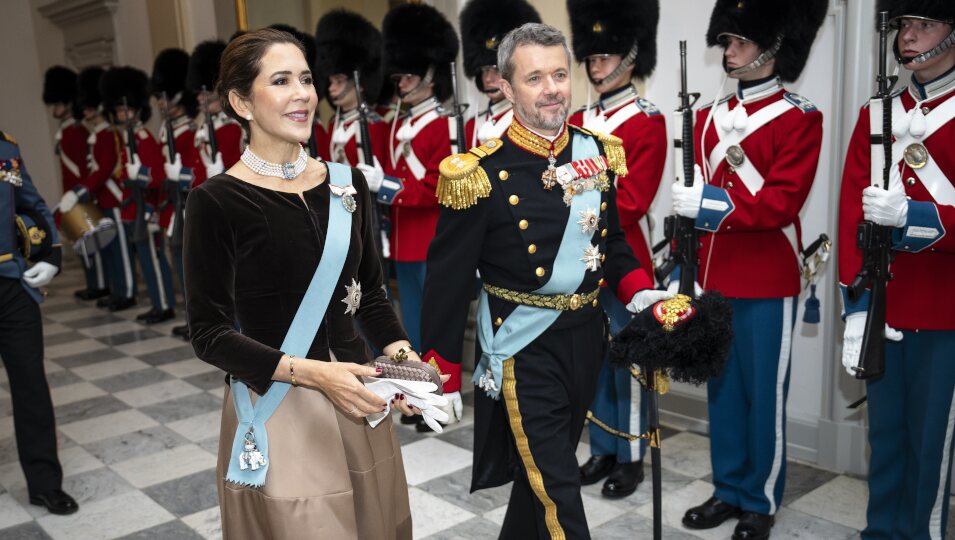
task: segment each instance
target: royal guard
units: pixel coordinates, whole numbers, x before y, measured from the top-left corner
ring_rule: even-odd
[[[537,11],[524,0],[470,0],[460,14],[460,24],[464,70],[488,100],[466,124],[467,148],[477,146],[493,138],[499,138],[504,134],[513,118],[512,106],[500,89],[500,71],[497,65],[497,49],[506,32],[529,22],[540,23],[541,19]]]
[[[90,133],[82,121],[82,111],[76,106],[77,74],[64,66],[55,66],[48,69],[45,74],[43,94],[43,102],[50,107],[53,117],[60,122],[55,138],[55,150],[60,164],[61,178],[64,193],[71,192],[87,173],[87,139]],[[83,265],[86,278],[86,288],[75,292],[74,296],[82,300],[91,300],[109,296],[101,255],[97,252],[89,255],[78,253]],[[60,214],[55,212],[54,216],[58,226]]]
[[[503,137],[443,160],[437,194],[442,206],[436,235],[429,249],[423,315],[424,361],[434,361],[459,386],[465,329],[472,299],[475,272],[479,270],[482,282],[477,315],[478,361],[472,381],[476,386],[472,491],[514,482],[499,538],[589,538],[575,453],[608,344],[606,321],[597,295],[605,282],[635,313],[671,294],[652,289],[652,281],[628,247],[617,216],[615,176],[626,175],[626,160],[620,139],[567,125],[571,96],[570,65],[565,37],[551,26],[531,22],[507,33],[498,49],[502,92],[514,105],[514,119]]]
[[[186,82],[186,89],[196,95],[200,110],[203,112],[203,121],[196,131],[195,138],[195,145],[199,150],[206,178],[210,178],[229,169],[239,160],[242,149],[242,127],[223,112],[222,103],[216,88],[221,56],[227,44],[221,41],[205,41],[196,46],[189,58]],[[214,136],[217,154],[213,156],[209,126]],[[199,184],[200,180],[196,178],[193,187]]]
[[[156,248],[160,271],[168,267],[165,258],[164,246],[168,241],[179,280],[183,286],[181,232],[173,239],[177,229],[181,231],[185,196],[189,189],[203,182],[207,177],[200,150],[195,141],[197,130],[195,122],[199,106],[197,95],[186,87],[189,60],[189,56],[184,50],[171,48],[161,51],[155,59],[150,84],[150,91],[157,102],[162,116],[159,139],[163,154],[165,179],[161,189],[156,192],[154,201],[159,213],[158,225],[162,232],[155,237],[152,243]],[[174,291],[169,290],[167,296],[173,300],[166,305],[154,306],[153,311],[143,314],[143,320],[149,324],[165,321],[176,316],[173,310],[175,299]],[[171,283],[171,276],[159,275],[162,283]]]
[[[114,146],[119,151],[113,175],[108,180],[108,204],[119,217],[117,238],[122,241],[111,243],[122,246],[121,254],[124,273],[128,270],[131,289],[135,292],[135,278],[130,261],[132,250],[137,255],[153,309],[136,318],[147,323],[160,322],[156,319],[168,320],[174,301],[170,269],[165,257],[156,247],[159,231],[152,219],[155,209],[150,194],[160,191],[165,178],[163,153],[159,143],[143,125],[151,115],[149,81],[145,72],[131,67],[113,67],[104,74],[100,82],[104,113],[113,120]]]
[[[681,182],[672,183],[673,209],[677,215],[694,220],[700,235],[698,285],[726,296],[732,307],[734,344],[722,374],[707,383],[714,493],[708,501],[687,511],[682,524],[693,529],[710,529],[733,517],[739,517],[733,539],[767,539],[783,495],[786,472],[785,409],[788,387],[791,347],[798,298],[801,288],[799,253],[799,216],[815,177],[821,149],[823,114],[807,99],[786,90],[782,83],[796,81],[806,64],[813,41],[830,5],[824,0],[782,5],[768,0],[719,0],[714,8],[707,34],[708,45],[721,47],[726,77],[740,81],[736,92],[700,109],[696,115],[694,143],[698,169],[692,188]]]
[[[639,95],[632,81],[648,77],[656,65],[656,38],[659,7],[657,0],[629,0],[625,2],[570,0],[567,5],[571,23],[573,53],[577,61],[583,63],[592,87],[600,98],[571,116],[570,123],[594,131],[614,135],[622,140],[627,159],[628,174],[616,178],[618,216],[629,245],[644,269],[653,267],[647,239],[641,226],[660,184],[667,155],[667,137],[664,117],[656,106]],[[647,444],[642,438],[630,441],[593,426],[589,431],[591,458],[580,468],[581,482],[585,485],[596,483],[609,475],[602,488],[602,495],[613,499],[633,494],[644,477],[643,462]],[[591,407],[593,414],[610,428],[627,433],[643,433],[646,428],[647,407],[643,387],[627,370],[614,369],[606,359],[600,375],[595,401]],[[622,331],[632,316],[609,288],[601,291],[601,304],[609,316],[613,336]]]
[[[955,269],[955,155],[955,6],[948,0],[916,1],[878,1],[876,12],[888,11],[889,43],[900,66],[911,73],[911,81],[883,100],[876,97],[862,109],[848,148],[842,182],[839,218],[839,275],[844,294],[864,266],[863,252],[857,244],[857,228],[864,222],[889,228],[892,257],[889,267],[890,277],[882,305],[887,326],[868,339],[884,340],[884,374],[866,380],[870,445],[867,522],[862,539],[946,537],[951,476],[955,375],[952,353],[955,348],[955,313],[943,299],[955,298],[955,283],[948,277]],[[856,375],[870,301],[876,297],[866,290],[852,300],[846,293],[843,362],[850,374]],[[893,138],[890,159],[882,142],[884,130]],[[891,124],[886,126],[882,111],[891,106]],[[889,185],[884,184],[883,166],[889,169]]]
[[[395,265],[402,321],[414,349],[420,350],[421,297],[424,285],[427,250],[433,236],[438,218],[438,200],[435,194],[441,160],[450,155],[453,120],[442,116],[439,104],[451,97],[452,87],[450,63],[455,60],[458,50],[458,38],[448,20],[433,7],[423,4],[402,4],[390,10],[385,16],[382,27],[384,47],[384,74],[395,82],[400,103],[405,110],[393,119],[384,173],[397,179],[394,186],[379,191],[379,200],[385,199],[391,202],[390,252]],[[444,386],[451,400],[461,412],[459,375]]]

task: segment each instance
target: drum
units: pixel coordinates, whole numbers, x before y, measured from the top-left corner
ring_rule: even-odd
[[[78,203],[69,212],[61,213],[60,228],[66,238],[72,242],[74,251],[83,256],[91,255],[96,253],[115,239],[117,233],[116,224],[112,219],[104,216],[102,212],[96,205],[89,203]]]

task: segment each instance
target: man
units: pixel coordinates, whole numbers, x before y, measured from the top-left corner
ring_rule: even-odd
[[[101,82],[104,113],[114,120],[114,148],[119,151],[114,162],[119,164],[109,181],[113,183],[103,197],[109,198],[109,204],[118,216],[117,224],[122,223],[118,230],[117,238],[121,239],[123,270],[130,272],[131,289],[135,293],[135,278],[132,274],[131,255],[134,248],[146,284],[152,306],[152,313],[163,319],[167,314],[165,306],[172,306],[171,271],[165,258],[155,247],[156,235],[149,227],[150,217],[154,210],[149,194],[158,192],[164,179],[164,159],[160,145],[142,124],[151,116],[147,75],[143,71],[130,67],[114,67],[104,73]],[[130,152],[130,136],[134,139],[135,153]],[[158,322],[153,315],[149,315],[143,322]]]
[[[0,253],[0,356],[7,373],[12,402],[17,451],[26,480],[30,504],[44,506],[53,514],[71,514],[79,510],[76,501],[62,490],[63,472],[58,458],[54,411],[44,370],[42,321],[38,304],[44,299],[38,288],[47,285],[59,271],[61,260],[61,247],[51,213],[33,184],[15,140],[0,131]]]
[[[856,227],[864,220],[892,228],[894,258],[889,266],[892,278],[887,285],[884,375],[867,381],[870,457],[869,463],[867,524],[861,538],[944,538],[948,515],[955,374],[951,351],[955,350],[955,311],[933,308],[935,300],[955,298],[955,283],[950,277],[955,269],[955,198],[955,156],[952,152],[955,127],[955,5],[946,0],[881,2],[877,3],[877,11],[887,11],[896,34],[893,47],[899,64],[913,75],[908,87],[896,92],[892,100],[892,130],[895,138],[889,163],[891,180],[887,190],[882,185],[883,146],[870,138],[882,132],[881,101],[863,108],[850,142],[843,176],[840,203],[839,254],[840,281],[844,292],[861,268],[862,254],[856,243]],[[851,375],[858,365],[869,300],[868,291],[854,304],[845,296],[846,323],[842,361]]]
[[[437,106],[451,95],[450,62],[457,58],[458,38],[448,20],[433,7],[422,4],[402,4],[387,12],[382,27],[384,49],[384,74],[395,82],[401,106],[407,106],[406,111],[395,117],[388,143],[389,156],[384,165],[384,173],[400,180],[401,186],[392,193],[390,249],[395,268],[402,321],[413,348],[420,352],[421,299],[424,283],[427,252],[438,218],[438,201],[435,195],[440,161],[451,153],[451,130],[454,122],[441,116]],[[449,399],[460,411],[459,376],[457,385],[446,386],[450,391]]]
[[[488,104],[466,123],[467,146],[461,150],[480,145],[493,138],[500,138],[508,128],[513,117],[512,105],[504,96],[500,89],[500,72],[496,64],[497,48],[507,32],[528,22],[541,22],[538,12],[524,0],[470,0],[459,14],[465,75],[474,80],[478,88],[488,99]]]
[[[484,287],[479,300],[478,331],[481,353],[475,373],[475,445],[472,489],[483,489],[515,481],[500,538],[590,538],[582,502],[575,450],[595,387],[607,341],[606,330],[596,293],[605,281],[634,312],[671,295],[650,289],[652,282],[627,245],[617,217],[613,177],[627,172],[620,140],[566,125],[570,95],[570,53],[563,35],[551,26],[530,22],[506,34],[499,47],[497,64],[502,74],[501,89],[516,111],[505,137],[443,160],[437,194],[442,206],[437,233],[429,249],[423,316],[424,359],[460,381],[460,360],[475,271],[479,269]]]
[[[97,300],[97,307],[107,307],[111,312],[124,310],[136,305],[136,286],[126,231],[122,226],[120,203],[124,200],[122,189],[117,179],[121,179],[118,142],[119,135],[102,113],[100,83],[104,71],[96,66],[82,70],[78,75],[77,102],[90,133],[87,143],[87,172],[71,190],[64,193],[59,204],[59,211],[67,212],[79,201],[94,201],[117,225],[117,238],[101,249],[101,255],[111,295]]]
[[[195,93],[185,87],[190,56],[183,49],[172,48],[161,51],[155,59],[150,84],[150,90],[164,117],[158,134],[164,160],[163,169],[165,180],[161,188],[153,193],[153,201],[159,214],[159,229],[145,248],[156,252],[154,257],[150,252],[150,259],[158,261],[159,273],[152,274],[157,281],[160,303],[153,305],[153,309],[141,315],[139,319],[148,324],[163,322],[174,317],[175,296],[172,286],[172,278],[163,248],[167,233],[172,231],[174,222],[179,221],[181,226],[182,215],[176,215],[176,199],[183,196],[190,187],[200,184],[206,179],[206,171],[195,141],[197,129],[194,120],[198,112],[198,101]],[[183,285],[181,243],[181,238],[170,240],[170,248],[181,285]]]
[[[672,183],[674,213],[694,220],[701,234],[698,280],[703,289],[718,291],[728,298],[732,307],[734,343],[722,374],[708,382],[710,439],[714,494],[708,501],[687,511],[682,524],[691,529],[713,528],[732,517],[740,517],[732,538],[739,540],[767,539],[783,495],[786,469],[785,414],[793,327],[801,284],[798,251],[799,212],[807,198],[816,173],[822,142],[822,114],[806,99],[785,90],[781,83],[795,81],[805,66],[814,39],[829,7],[825,0],[782,5],[768,0],[719,0],[714,9],[707,35],[708,45],[723,47],[723,64],[728,77],[739,80],[737,92],[697,111],[695,136],[696,162],[707,172],[705,183],[698,170],[693,187]]]
[[[87,173],[86,155],[89,132],[81,121],[82,113],[75,104],[77,89],[77,77],[74,71],[62,66],[53,66],[46,71],[44,81],[43,102],[50,107],[52,116],[61,123],[55,137],[56,145],[55,150],[60,162],[61,178],[64,193],[71,191]],[[78,254],[84,266],[87,288],[75,292],[74,296],[82,300],[91,300],[101,298],[109,294],[100,254],[98,252],[88,256]],[[55,219],[59,225],[59,214],[55,214]]]
[[[584,63],[592,87],[599,95],[599,100],[571,116],[570,123],[595,131],[614,135],[622,140],[627,159],[628,174],[616,179],[618,216],[629,246],[644,268],[653,268],[649,247],[640,227],[660,184],[667,155],[667,137],[664,117],[654,105],[639,95],[631,79],[643,79],[651,74],[656,62],[656,30],[659,13],[658,0],[631,0],[626,2],[603,1],[572,1],[568,3],[574,53],[577,61]],[[628,442],[593,425],[589,431],[591,457],[581,468],[581,482],[587,486],[607,477],[601,492],[605,497],[618,498],[632,494],[643,479],[643,459],[647,447],[643,439]],[[626,370],[613,369],[606,358],[598,380],[596,397],[591,409],[595,416],[610,427],[622,432],[639,434],[645,431],[647,411],[641,384]],[[622,331],[632,316],[607,288],[601,291],[601,303],[609,318],[613,336]]]

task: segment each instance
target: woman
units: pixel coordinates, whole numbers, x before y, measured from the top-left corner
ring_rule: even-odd
[[[309,139],[317,98],[301,43],[284,31],[264,29],[235,38],[222,54],[218,90],[226,111],[250,133],[250,143],[241,160],[223,174],[211,178],[190,194],[186,210],[184,255],[187,310],[196,355],[231,375],[223,409],[217,476],[224,538],[411,538],[411,523],[406,482],[397,438],[388,418],[372,430],[364,417],[387,410],[387,402],[363,386],[358,377],[375,377],[376,369],[364,366],[369,354],[353,323],[356,318],[370,342],[388,355],[402,355],[418,360],[385,296],[370,223],[372,203],[364,177],[357,170],[308,158],[299,142]],[[391,403],[404,414],[414,413],[399,394]]]

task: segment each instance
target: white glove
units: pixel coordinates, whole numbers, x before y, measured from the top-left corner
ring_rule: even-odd
[[[217,152],[214,160],[210,160],[204,153],[201,153],[201,158],[206,171],[206,177],[209,178],[221,174],[224,170],[224,164],[223,164],[221,152]]]
[[[65,213],[70,211],[79,201],[78,195],[72,190],[67,190],[69,191],[64,192],[61,198],[60,202],[58,206],[60,213]]]
[[[449,417],[442,409],[448,405],[448,399],[433,393],[438,389],[434,383],[393,379],[385,379],[368,377],[363,379],[367,388],[386,401],[386,410],[382,413],[366,417],[370,426],[374,427],[384,419],[390,412],[390,400],[396,394],[400,393],[405,395],[406,402],[410,405],[418,408],[428,426],[438,433],[443,432],[440,423],[448,423]]]
[[[694,181],[692,187],[686,187],[682,182],[676,182],[671,185],[673,210],[678,215],[692,219],[696,219],[702,202],[704,181],[699,165],[694,165]]]
[[[878,187],[870,186],[864,189],[862,205],[865,219],[877,224],[892,227],[901,227],[905,225],[907,218],[908,202],[901,179],[901,172],[898,167],[892,167],[888,191]]]
[[[142,165],[138,155],[133,155],[131,160],[125,164],[127,178],[131,180],[137,180],[139,176]]]
[[[380,166],[363,164],[358,164],[357,167],[364,175],[370,191],[373,193],[378,193],[384,179],[384,173]]]
[[[463,417],[463,403],[461,395],[459,391],[445,393],[443,396],[447,399],[447,405],[439,407],[447,415],[448,419],[444,424],[452,424],[461,421]]]
[[[857,367],[859,363],[864,332],[867,316],[866,312],[856,312],[846,316],[843,347],[842,360],[843,365],[849,375],[855,376],[856,372],[853,368]],[[893,341],[901,341],[903,337],[903,333],[885,324],[885,339]]]
[[[675,295],[679,293],[680,281],[679,279],[672,279],[668,284],[667,288],[667,292]],[[703,290],[698,282],[694,281],[694,297],[698,297],[703,294]]]
[[[30,287],[37,288],[44,286],[49,283],[58,272],[58,268],[50,263],[40,261],[36,263],[30,268],[23,272],[23,279]]]
[[[176,153],[175,159],[172,163],[168,162],[164,162],[163,169],[164,167],[165,178],[171,180],[179,180],[181,175],[182,166],[180,154]]]
[[[664,291],[651,289],[646,289],[636,292],[630,302],[626,307],[627,310],[635,314],[655,304],[660,301],[672,298],[675,294],[668,291]]]

